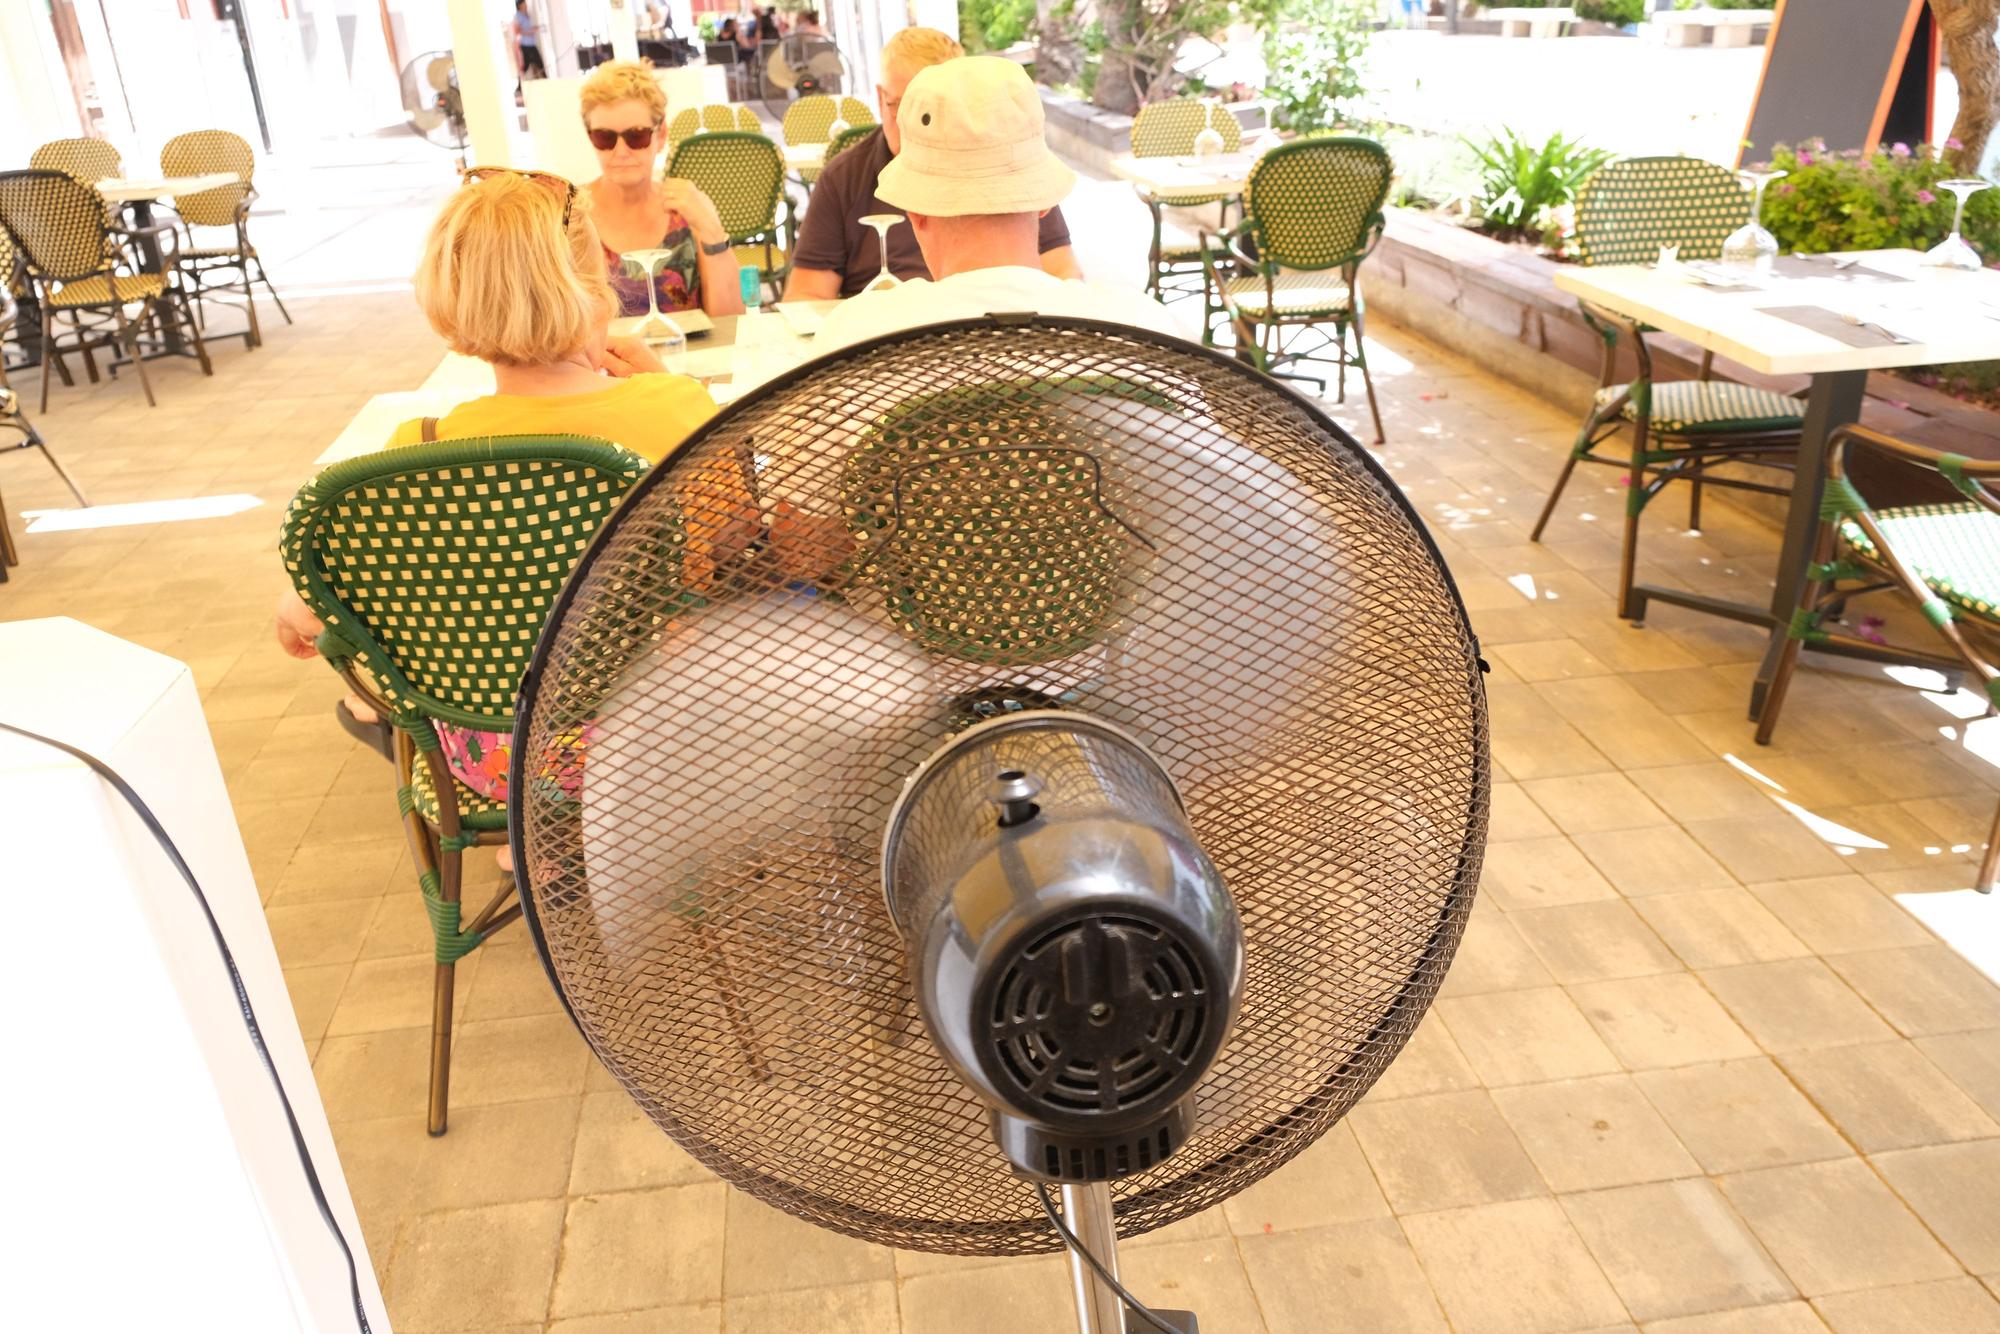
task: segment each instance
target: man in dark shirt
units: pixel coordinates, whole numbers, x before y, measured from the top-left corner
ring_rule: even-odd
[[[881,272],[882,260],[875,230],[860,221],[865,215],[898,213],[875,196],[878,177],[900,148],[896,116],[905,88],[920,70],[964,54],[956,41],[932,28],[908,28],[895,35],[882,52],[882,83],[876,88],[882,123],[878,130],[826,164],[812,190],[792,258],[793,268],[784,293],[784,300],[822,300],[855,296]],[[1039,244],[1042,269],[1060,279],[1082,278],[1059,207],[1042,217]],[[903,279],[932,277],[907,221],[887,229],[889,271]]]

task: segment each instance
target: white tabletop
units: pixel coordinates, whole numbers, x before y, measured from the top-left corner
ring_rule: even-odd
[[[187,176],[144,178],[105,178],[96,183],[96,187],[101,196],[111,202],[131,202],[168,198],[198,193],[236,183],[242,178],[235,172],[215,172]]]
[[[783,146],[784,159],[788,169],[815,168],[822,166],[828,145],[826,142],[814,143],[787,144]]]
[[[1201,189],[1218,193],[1239,194],[1245,188],[1251,169],[1263,154],[1256,148],[1200,159],[1189,156],[1137,156],[1126,154],[1113,158],[1109,166],[1113,174],[1153,191]]]
[[[689,341],[686,353],[669,369],[699,379],[719,403],[726,403],[811,358],[811,338],[801,336],[775,307],[746,322],[746,317],[717,316],[712,333]],[[319,468],[383,449],[401,423],[426,416],[442,416],[462,403],[496,392],[492,370],[486,362],[449,352],[417,390],[378,394],[369,399],[314,462]],[[796,303],[819,316],[831,310],[837,301]]]
[[[1753,371],[1774,375],[1850,371],[2000,358],[2000,274],[1990,269],[1972,272],[1928,268],[1915,250],[1853,252],[1852,258],[1870,270],[1911,279],[1904,282],[1843,281],[1829,262],[1826,277],[1773,276],[1755,280],[1757,291],[1716,291],[1702,285],[1684,269],[1668,272],[1649,265],[1559,268],[1554,279],[1558,289],[1728,357]],[[1808,305],[1875,323],[1916,342],[1866,347],[1850,347],[1836,338],[1764,312],[1764,308]]]

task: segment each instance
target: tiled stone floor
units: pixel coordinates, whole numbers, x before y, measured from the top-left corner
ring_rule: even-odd
[[[1377,329],[1390,465],[1438,533],[1491,659],[1496,782],[1493,838],[1475,918],[1436,1012],[1362,1107],[1295,1164],[1217,1210],[1125,1247],[1126,1273],[1140,1294],[1198,1311],[1210,1333],[1635,1330],[1673,1334],[2000,1331],[2000,992],[1959,954],[1992,948],[1996,904],[1963,895],[1999,786],[1991,723],[1880,676],[1815,669],[1801,677],[1777,745],[1759,751],[1742,714],[1758,636],[1667,609],[1636,631],[1611,614],[1615,535],[1616,488],[1587,477],[1543,547],[1526,543],[1526,524],[1570,434],[1566,417],[1419,339]],[[368,393],[417,384],[437,352],[404,293],[305,299],[261,351],[219,347],[216,378],[167,365],[150,411],[131,382],[59,391],[43,426],[102,502],[249,491],[263,506],[228,519],[24,537],[26,563],[0,591],[0,618],[70,614],[190,662],[197,679],[377,1270],[399,1330],[583,1334],[996,1334],[1069,1328],[1060,1261],[986,1262],[892,1252],[809,1229],[718,1184],[640,1118],[560,1016],[522,932],[504,935],[463,963],[452,1132],[440,1141],[422,1133],[429,974],[425,929],[382,764],[334,728],[332,674],[280,656],[268,635],[278,515],[315,455]],[[1769,528],[1715,504],[1703,535],[1675,533],[1662,505],[1648,544],[1656,578],[1753,590],[1775,547]],[[36,459],[9,455],[0,470],[11,509],[67,503]],[[1905,905],[1960,914],[1956,950]]]

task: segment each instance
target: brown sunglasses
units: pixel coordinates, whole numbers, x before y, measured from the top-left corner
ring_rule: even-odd
[[[649,147],[659,128],[659,122],[647,128],[632,128],[621,131],[605,129],[586,129],[587,137],[594,148],[599,151],[612,151],[621,138],[627,147],[634,150],[641,150]]]
[[[549,172],[494,166],[476,166],[461,169],[461,184],[468,184],[496,176],[518,176],[558,190],[563,196],[562,225],[567,228],[571,220],[573,205],[579,188],[567,179]]]

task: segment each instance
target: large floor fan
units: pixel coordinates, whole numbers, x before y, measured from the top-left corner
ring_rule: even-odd
[[[422,54],[404,66],[401,77],[402,99],[412,130],[437,146],[455,149],[462,159],[469,139],[462,99],[457,83],[454,59],[448,50]]]
[[[851,92],[857,85],[851,65],[835,43],[828,37],[818,34],[793,34],[764,46],[763,99],[773,117],[781,120],[789,101],[816,93],[838,96]]]
[[[1466,922],[1484,848],[1489,775],[1482,668],[1460,599],[1424,528],[1376,462],[1312,403],[1237,363],[1185,342],[1086,321],[1002,316],[911,331],[831,355],[740,399],[637,485],[568,582],[519,700],[512,825],[530,926],[568,1010],[607,1067],[666,1133],[728,1181],[799,1218],[896,1247],[1006,1255],[1068,1247],[1084,1334],[1195,1330],[1188,1312],[1146,1312],[1116,1281],[1115,1241],[1215,1205],[1293,1158],[1342,1117],[1395,1057],[1432,1001]]]

